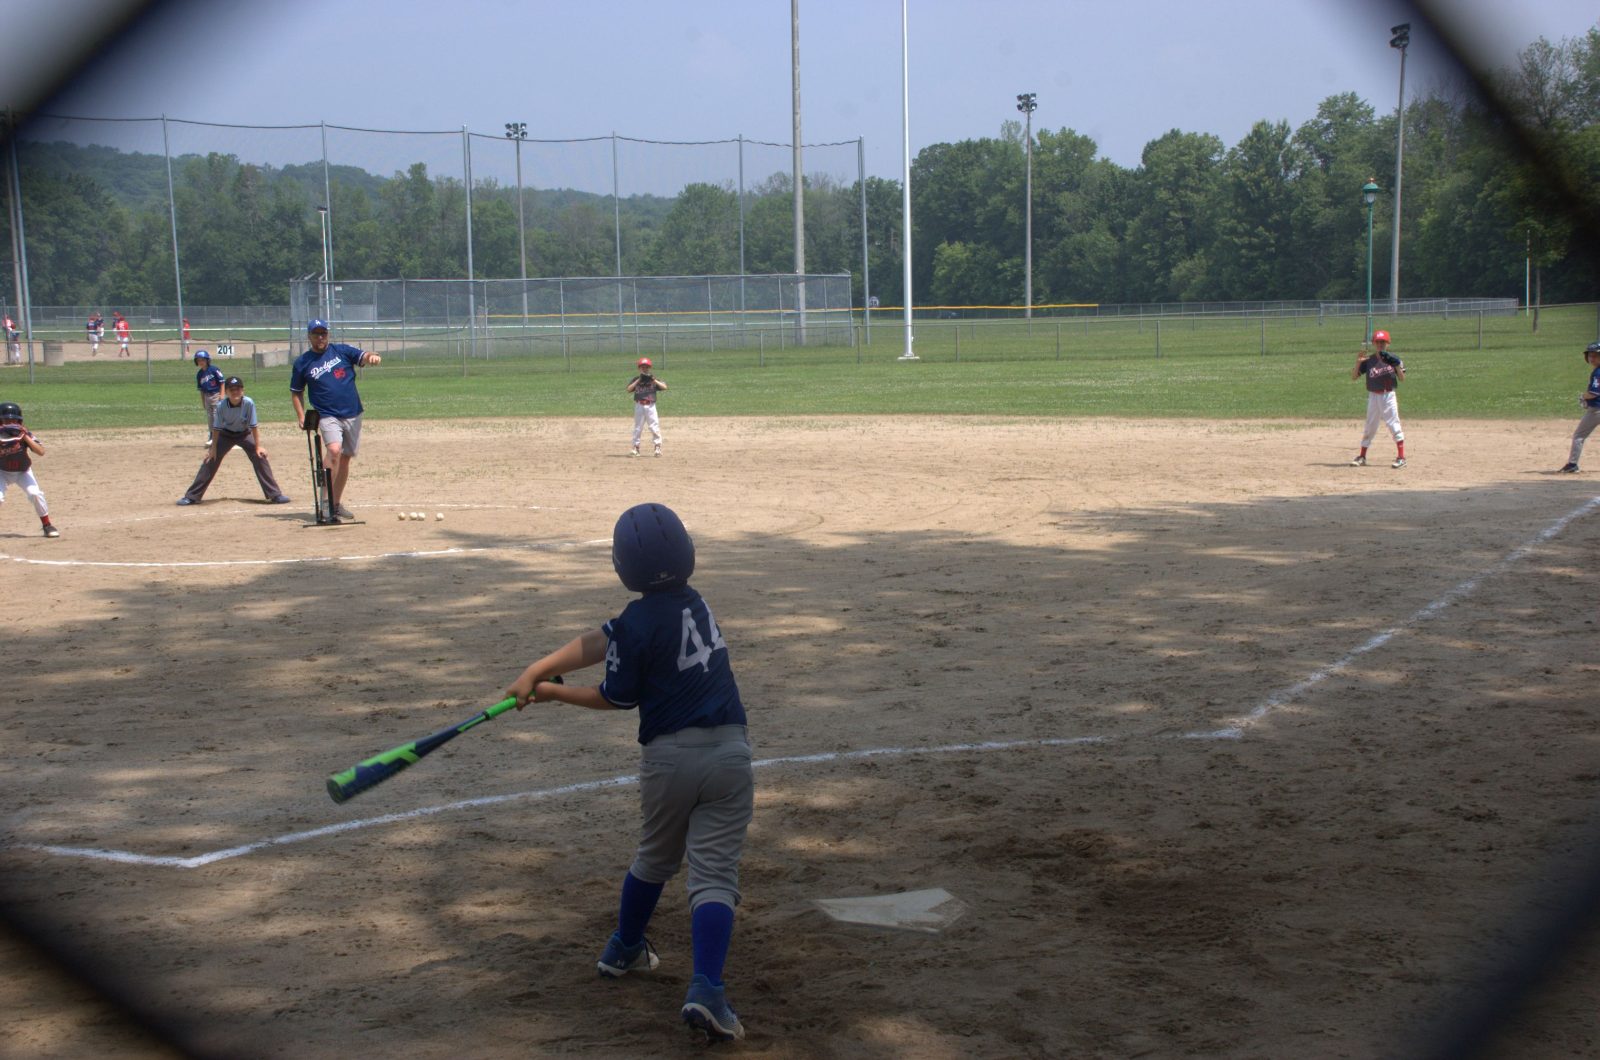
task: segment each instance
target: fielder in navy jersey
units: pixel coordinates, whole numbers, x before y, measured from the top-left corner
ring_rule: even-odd
[[[291,398],[300,428],[305,430],[306,414],[305,393],[319,414],[318,429],[326,449],[325,465],[330,477],[330,491],[335,517],[346,519],[354,517],[341,503],[352,460],[357,456],[363,409],[356,386],[355,368],[381,364],[382,356],[345,344],[330,344],[327,322],[314,318],[307,326],[309,348],[293,364],[290,385]]]
[[[1559,471],[1563,473],[1578,473],[1581,454],[1586,440],[1600,423],[1600,341],[1587,346],[1584,352],[1584,359],[1591,368],[1591,373],[1587,388],[1579,397],[1579,405],[1584,409],[1584,413],[1572,437],[1568,461]]]
[[[191,361],[197,366],[196,384],[205,414],[207,425],[207,441],[208,447],[212,442],[211,430],[216,407],[223,398],[224,374],[212,364],[209,353],[205,350],[197,350]]]
[[[753,808],[754,783],[745,713],[729,661],[729,650],[706,602],[687,582],[695,567],[694,543],[676,514],[660,504],[640,504],[624,512],[613,531],[612,563],[625,587],[640,594],[619,615],[532,664],[505,692],[519,704],[555,701],[596,709],[639,710],[641,837],[633,862],[622,883],[617,925],[597,963],[600,976],[613,978],[658,967],[659,958],[644,933],[665,885],[687,859],[694,972],[680,1013],[683,1020],[717,1041],[744,1037],[744,1027],[727,1001],[722,972],[731,940],[735,906],[739,905],[738,869]],[[604,662],[603,680],[593,687],[553,683],[551,678]]]

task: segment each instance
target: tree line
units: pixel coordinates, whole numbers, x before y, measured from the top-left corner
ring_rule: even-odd
[[[1304,124],[1262,120],[1230,148],[1213,135],[1173,130],[1145,145],[1139,166],[1127,169],[1099,156],[1095,141],[1069,128],[1036,130],[1032,151],[1035,304],[1362,298],[1367,280],[1367,214],[1359,190],[1371,178],[1382,187],[1372,217],[1374,295],[1387,293],[1397,120],[1347,92],[1327,97]],[[1536,42],[1481,87],[1436,89],[1406,104],[1401,269],[1403,297],[1521,294],[1526,268],[1535,269],[1545,302],[1591,300],[1600,282],[1595,223],[1600,211],[1600,36],[1600,26],[1574,40]],[[175,292],[164,158],[62,144],[21,144],[21,172],[31,296],[38,305],[170,304]],[[185,304],[268,305],[285,302],[287,281],[321,269],[321,163],[273,168],[211,153],[174,159],[174,198]],[[913,280],[918,304],[1016,306],[1024,298],[1026,146],[1020,122],[1006,122],[996,137],[929,145],[912,162]],[[693,183],[672,197],[633,194],[614,205],[609,196],[561,189],[524,189],[528,276],[604,276],[622,272],[643,275],[735,274],[741,269],[740,196],[731,184]],[[466,189],[460,178],[432,175],[421,162],[386,178],[338,165],[330,176],[338,277],[458,278],[467,275]],[[861,185],[825,176],[806,177],[805,206],[807,271],[852,274],[854,304],[863,305]],[[793,271],[792,177],[777,172],[744,191],[742,253],[748,274]],[[521,266],[516,190],[487,180],[472,187],[473,273],[480,278],[516,278]],[[873,294],[886,306],[901,301],[901,184],[893,179],[866,178],[866,236]]]

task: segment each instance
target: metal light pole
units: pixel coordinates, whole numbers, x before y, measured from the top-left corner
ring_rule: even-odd
[[[1402,180],[1404,135],[1404,97],[1405,63],[1409,41],[1410,23],[1402,23],[1391,28],[1390,48],[1399,49],[1401,57],[1399,85],[1399,100],[1397,108],[1397,147],[1391,264],[1391,278],[1390,299],[1392,316],[1399,313],[1399,270]]]
[[[520,155],[521,142],[527,137],[527,127],[525,122],[505,123],[505,135],[514,141],[516,153],[516,174],[519,226],[520,273],[522,288],[522,312],[524,329],[528,323],[527,281],[525,231],[522,174]]]
[[[321,292],[322,313],[331,325],[333,314],[331,309],[330,288],[331,277],[330,272],[330,260],[328,240],[328,229],[329,209],[326,205],[317,207],[321,224],[322,258],[323,262]]]
[[[1024,93],[1017,96],[1017,109],[1025,114],[1025,144],[1026,166],[1025,215],[1025,318],[1031,323],[1033,298],[1032,289],[1031,178],[1031,116],[1037,106],[1036,93]]]
[[[1366,295],[1366,329],[1363,340],[1364,344],[1370,340],[1372,333],[1372,283],[1373,261],[1373,208],[1380,189],[1373,178],[1362,187],[1362,197],[1367,209],[1367,223],[1368,245]]]

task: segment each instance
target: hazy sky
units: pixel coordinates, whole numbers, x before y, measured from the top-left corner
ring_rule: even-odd
[[[790,0],[520,0],[208,0],[165,4],[111,44],[95,48],[84,74],[47,106],[54,113],[112,118],[160,116],[206,122],[284,125],[327,123],[365,128],[457,131],[405,146],[435,170],[461,174],[460,128],[499,138],[507,121],[525,121],[533,139],[622,136],[675,142],[749,138],[787,144],[791,133]],[[996,135],[1023,91],[1038,94],[1035,126],[1086,133],[1115,163],[1136,167],[1145,144],[1171,129],[1215,134],[1230,147],[1259,119],[1304,123],[1327,95],[1352,90],[1383,113],[1396,106],[1400,54],[1388,47],[1389,25],[1418,16],[1401,0],[1119,0],[1104,3],[1063,0],[909,0],[911,153],[931,143]],[[896,177],[901,167],[901,6],[898,0],[800,0],[803,142],[865,139],[868,174]],[[1600,20],[1594,0],[1445,0],[1435,6],[1501,65],[1541,34],[1552,40],[1582,35]],[[119,0],[2,0],[11,42],[32,41],[41,56],[70,53],[74,36],[104,24]],[[279,164],[319,157],[315,133],[245,135],[180,128],[172,150],[216,149]],[[1418,24],[1407,64],[1407,97],[1444,85],[1447,72],[1439,39]],[[367,138],[345,134],[329,156],[374,168],[396,165]],[[610,183],[609,141],[574,149],[585,183]],[[854,145],[808,154],[808,164],[854,179]],[[509,153],[474,145],[474,174],[509,181]],[[641,170],[668,171],[671,152],[636,152],[623,162],[637,184],[648,182]],[[548,185],[556,164],[525,147],[528,183]],[[785,153],[775,149],[750,162],[756,176],[786,168]],[[0,77],[0,98],[19,98],[18,64],[10,61]],[[72,129],[102,142],[129,131],[108,125]],[[140,127],[138,149],[160,151],[159,127]],[[724,150],[710,170],[731,180]]]

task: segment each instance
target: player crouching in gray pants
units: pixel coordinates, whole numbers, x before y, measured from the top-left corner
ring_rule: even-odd
[[[290,499],[280,490],[267,458],[267,453],[260,443],[257,416],[253,401],[244,395],[244,382],[237,376],[226,379],[223,389],[225,398],[212,407],[211,442],[194,479],[187,491],[176,503],[181,506],[198,504],[218,471],[223,457],[235,446],[241,447],[250,461],[266,501],[276,504],[289,503]]]
[[[660,504],[642,504],[625,511],[614,528],[612,560],[623,585],[641,594],[615,618],[530,665],[505,693],[519,703],[558,701],[599,710],[638,709],[640,722],[642,839],[622,884],[617,925],[597,963],[600,976],[612,978],[656,968],[660,959],[644,933],[665,885],[687,859],[694,972],[679,1015],[714,1041],[744,1037],[744,1028],[726,998],[722,975],[740,895],[738,869],[754,802],[754,783],[745,713],[731,669],[728,648],[705,600],[687,583],[696,562],[693,542],[676,514]],[[605,662],[602,684],[592,687],[553,683],[552,677]]]

